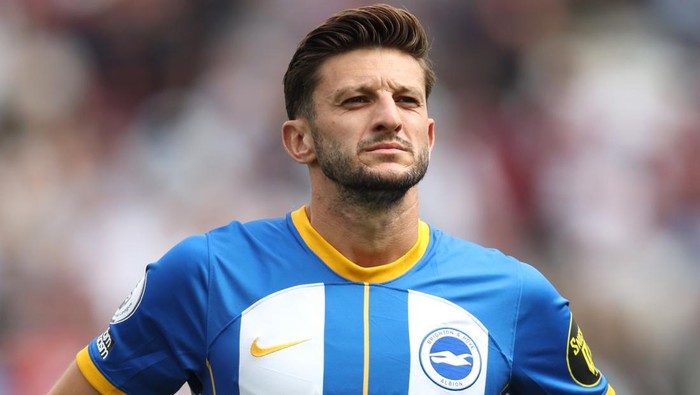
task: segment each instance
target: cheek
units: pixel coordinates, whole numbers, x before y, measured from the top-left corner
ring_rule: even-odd
[[[337,147],[353,153],[357,151],[362,140],[367,140],[372,138],[372,133],[368,132],[369,128],[363,116],[360,112],[355,111],[351,114],[348,113],[328,112],[328,116],[322,118],[318,118],[315,123],[316,129],[318,133],[323,135],[323,139]]]
[[[424,124],[417,124],[411,129],[414,130],[412,137],[413,141],[418,144],[423,145],[432,146],[433,135],[428,125],[423,123]]]
[[[343,147],[346,149],[356,146],[362,137],[357,131],[362,129],[353,127],[344,122],[333,121],[328,123],[324,129],[325,133],[325,139],[333,143],[337,147]]]

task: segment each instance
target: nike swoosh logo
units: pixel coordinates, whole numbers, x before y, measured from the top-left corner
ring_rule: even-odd
[[[280,344],[269,347],[260,347],[258,344],[258,338],[256,338],[251,345],[250,350],[251,355],[255,357],[263,357],[276,352],[305,342],[311,339],[304,339],[291,342],[285,343]]]

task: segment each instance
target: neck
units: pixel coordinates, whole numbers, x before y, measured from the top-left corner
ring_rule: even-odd
[[[412,187],[402,196],[389,204],[363,203],[350,199],[344,194],[335,194],[336,199],[327,199],[328,194],[312,194],[312,199],[307,208],[307,213],[313,228],[342,254],[351,261],[363,267],[377,266],[390,263],[401,257],[414,245],[418,238],[418,225],[419,221],[418,210],[417,187]]]

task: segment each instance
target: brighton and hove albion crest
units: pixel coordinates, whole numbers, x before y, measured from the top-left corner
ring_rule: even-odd
[[[468,388],[475,383],[481,372],[482,364],[480,353],[474,341],[465,333],[457,329],[446,327],[437,329],[429,333],[422,341],[419,354],[422,368],[426,375],[437,385],[448,390],[460,390]]]

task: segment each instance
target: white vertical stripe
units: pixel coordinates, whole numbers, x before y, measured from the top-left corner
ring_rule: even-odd
[[[325,295],[323,284],[311,284],[286,289],[270,295],[251,306],[242,315],[239,353],[240,357],[239,382],[241,395],[251,394],[290,394],[322,394],[323,390]],[[251,345],[256,338],[259,347],[263,349],[308,339],[309,340],[257,358],[251,354]]]
[[[409,290],[408,305],[409,335],[411,348],[411,356],[409,390],[409,395],[442,394],[456,394],[483,395],[485,391],[486,375],[488,355],[488,331],[476,317],[452,302],[430,295]],[[423,355],[424,365],[428,366],[427,372],[421,364],[421,346],[424,342],[427,335],[441,328],[450,328],[463,333],[473,340],[479,353],[478,360],[474,358],[474,369],[478,369],[478,379],[467,388],[460,390],[450,390],[442,387],[429,378],[430,373],[439,382],[439,378],[429,365],[429,359]]]

